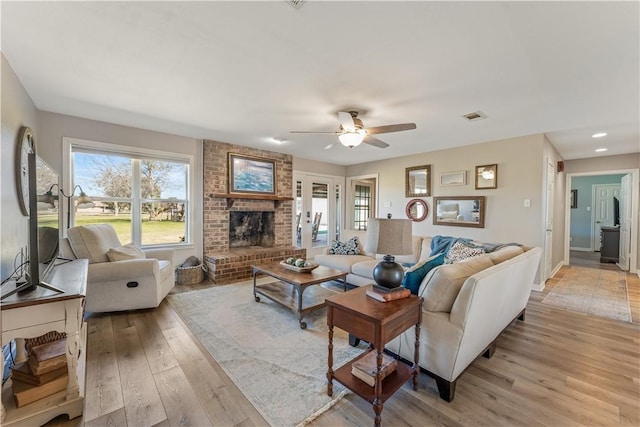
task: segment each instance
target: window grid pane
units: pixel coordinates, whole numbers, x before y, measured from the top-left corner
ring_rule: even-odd
[[[367,221],[369,216],[371,200],[371,190],[369,186],[355,184],[355,191],[354,222],[354,230],[365,231],[367,230]]]
[[[92,152],[89,148],[73,147],[73,185],[81,185],[86,194],[92,199],[94,205],[91,209],[76,210],[74,225],[97,223],[109,223],[113,225],[122,243],[132,242],[139,245],[174,244],[188,242],[188,206],[189,164],[179,160],[148,158],[121,153]],[[141,171],[134,174],[134,170]]]

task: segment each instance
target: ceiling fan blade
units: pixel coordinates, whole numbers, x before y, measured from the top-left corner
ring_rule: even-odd
[[[364,138],[363,142],[376,147],[381,148],[385,148],[389,146],[390,145],[383,141],[368,135]]]
[[[309,134],[327,134],[338,135],[339,133],[340,132],[332,131],[290,131],[290,133]]]
[[[355,123],[353,119],[353,118],[349,112],[338,112],[338,118],[343,130],[348,131],[355,131]]]
[[[395,132],[409,130],[416,129],[416,123],[405,123],[403,124],[397,124],[380,126],[367,128],[366,130],[368,135]]]

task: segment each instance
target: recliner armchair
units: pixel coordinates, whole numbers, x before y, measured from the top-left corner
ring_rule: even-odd
[[[87,283],[86,310],[90,312],[110,312],[157,307],[175,285],[174,270],[174,249],[157,249],[143,250],[145,258],[110,261],[107,254],[112,249],[123,248],[111,224],[93,224],[73,227],[66,231],[68,236],[60,241],[60,256],[71,259],[85,258],[89,260]]]

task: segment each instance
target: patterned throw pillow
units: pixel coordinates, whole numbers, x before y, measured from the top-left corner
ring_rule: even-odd
[[[424,277],[434,268],[444,264],[445,258],[445,253],[440,253],[424,260],[416,264],[411,268],[405,271],[402,283],[402,286],[409,289],[413,294],[417,295],[417,293]]]
[[[339,241],[332,241],[331,246],[329,250],[329,254],[344,255],[356,255],[360,254],[359,243],[357,237],[353,237],[344,243]]]
[[[460,241],[458,241],[452,246],[447,254],[447,258],[451,263],[455,263],[463,261],[469,258],[477,256],[485,253],[484,248],[471,246]]]

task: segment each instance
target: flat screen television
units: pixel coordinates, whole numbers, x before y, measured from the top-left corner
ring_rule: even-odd
[[[60,221],[58,205],[59,179],[57,172],[38,157],[36,153],[35,141],[30,128],[22,127],[19,139],[30,141],[25,150],[27,164],[25,177],[28,182],[28,196],[29,236],[27,265],[24,275],[17,280],[15,289],[3,294],[1,298],[3,300],[16,293],[22,294],[34,291],[38,286],[57,292],[64,292],[44,282],[54,265],[58,255],[59,245],[59,227]],[[24,185],[21,181],[18,185]],[[50,196],[45,200],[44,196]]]
[[[614,196],[613,199],[614,220],[614,227],[616,226],[620,226],[620,202],[618,198]]]

